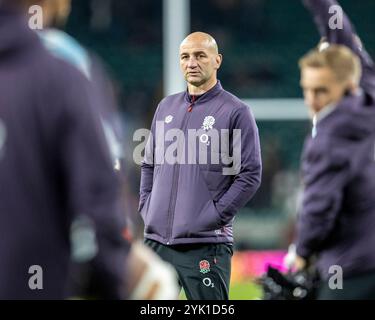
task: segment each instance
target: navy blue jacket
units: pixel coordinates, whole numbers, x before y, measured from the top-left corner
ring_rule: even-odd
[[[317,264],[323,279],[329,277],[329,268],[334,265],[342,266],[344,278],[370,271],[375,271],[375,198],[373,193],[375,189],[375,77],[374,64],[359,42],[346,15],[343,30],[332,30],[328,28],[329,7],[338,2],[330,0],[306,0],[305,3],[313,14],[321,33],[329,42],[347,45],[361,58],[363,69],[361,84],[363,91],[357,95],[348,95],[343,98],[331,113],[318,122],[316,128],[316,136],[306,139],[302,159],[302,171],[304,187],[303,203],[298,222],[297,253],[305,259],[317,254]]]
[[[71,223],[76,216],[85,215],[95,227],[98,252],[92,262],[93,268],[108,297],[117,298],[121,296],[128,244],[123,241],[121,234],[124,224],[118,199],[119,183],[113,170],[109,153],[98,117],[95,113],[90,84],[81,73],[67,63],[52,56],[46,51],[37,35],[27,27],[27,21],[15,13],[3,8],[0,12],[0,299],[10,298],[23,299],[52,298],[66,298],[71,253],[70,236]],[[43,290],[30,290],[29,285],[29,267],[37,264],[43,268]]]

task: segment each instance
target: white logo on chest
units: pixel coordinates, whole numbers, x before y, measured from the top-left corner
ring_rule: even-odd
[[[206,131],[213,129],[213,125],[215,124],[215,118],[212,116],[206,116],[204,119],[203,123],[201,128]],[[206,144],[207,146],[210,144],[208,135],[204,133],[200,137],[200,142]]]
[[[203,123],[202,128],[203,129],[207,131],[213,128],[213,126],[215,123],[215,118],[212,116],[206,116],[204,119]]]
[[[165,122],[166,124],[167,122],[167,124],[171,122],[173,120],[173,116],[172,115],[168,115],[167,117],[166,115]]]

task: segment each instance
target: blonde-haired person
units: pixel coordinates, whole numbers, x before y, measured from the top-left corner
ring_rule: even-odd
[[[309,107],[310,114],[313,116],[327,106],[338,102],[348,93],[354,94],[358,91],[362,74],[362,69],[360,60],[356,54],[346,46],[335,44],[321,50],[321,46],[309,52],[299,60],[299,65],[301,72],[301,85],[304,91],[304,96],[306,103]]]
[[[343,29],[333,29],[329,28],[329,7],[339,4],[333,0],[303,0],[313,15],[324,41],[300,60],[301,82],[305,100],[313,120],[312,135],[306,139],[302,157],[302,173],[304,192],[302,204],[297,225],[295,266],[299,269],[306,269],[313,256],[322,281],[318,299],[368,299],[375,298],[375,200],[373,193],[375,186],[375,99],[375,72],[373,62],[364,49],[345,14]],[[334,275],[334,281],[329,279]]]

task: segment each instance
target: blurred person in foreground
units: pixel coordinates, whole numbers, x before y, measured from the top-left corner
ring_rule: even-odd
[[[318,48],[311,51],[300,60],[301,76],[301,84],[306,102],[313,120],[312,134],[305,142],[302,159],[302,172],[304,188],[303,202],[297,225],[296,254],[295,266],[300,270],[306,268],[313,257],[322,280],[318,299],[358,299],[375,298],[375,198],[373,193],[375,189],[375,71],[373,62],[363,47],[347,16],[343,15],[343,29],[330,28],[330,7],[339,4],[333,0],[304,0],[304,4],[312,13],[323,40]],[[333,267],[343,271],[343,288],[336,289],[329,280],[335,273]]]
[[[233,221],[237,212],[254,196],[260,184],[261,176],[261,161],[258,131],[254,118],[249,107],[236,97],[223,89],[217,78],[217,72],[222,62],[222,56],[213,37],[203,32],[195,32],[186,37],[180,45],[180,67],[187,83],[187,91],[166,97],[160,102],[155,113],[141,171],[140,203],[139,210],[145,224],[145,243],[176,268],[180,282],[188,299],[229,299],[229,292],[233,238]]]
[[[110,154],[98,113],[93,86],[84,75],[69,63],[52,55],[45,49],[36,33],[28,28],[28,22],[24,12],[32,4],[43,5],[47,3],[50,11],[46,10],[44,18],[52,17],[54,5],[63,1],[4,1],[0,1],[0,232],[2,239],[0,246],[0,299],[62,299],[71,296],[71,263],[86,264],[83,282],[90,287],[87,293],[90,297],[115,299],[134,298],[172,298],[176,296],[173,290],[172,272],[146,248],[130,244],[123,235],[126,225],[120,202],[120,181],[113,168]],[[33,270],[39,270],[38,277],[33,276]],[[162,283],[164,276],[167,280],[168,288]]]
[[[42,1],[38,0],[28,0],[32,4],[37,4],[43,8],[44,28],[41,30],[37,30],[37,32],[48,51],[58,58],[62,59],[66,61],[82,72],[91,83],[93,87],[92,93],[95,94],[96,103],[105,135],[111,154],[114,167],[121,180],[122,191],[122,195],[128,226],[126,233],[128,238],[132,238],[137,235],[136,228],[139,223],[139,219],[134,201],[136,197],[134,193],[130,190],[130,173],[133,159],[130,157],[125,157],[125,149],[127,145],[125,140],[126,134],[124,120],[121,114],[114,87],[114,83],[109,74],[106,63],[94,52],[80,44],[77,40],[67,33],[60,29],[64,27],[70,12],[71,0]]]
[[[65,25],[71,10],[71,0],[57,0],[53,1],[39,0],[27,0],[31,4],[40,5],[43,11],[44,28],[37,32],[45,46],[53,55],[68,62],[82,72],[93,85],[93,94],[96,94],[97,105],[104,131],[111,153],[113,164],[117,172],[123,170],[123,147],[124,141],[122,141],[123,131],[121,120],[115,95],[112,82],[107,72],[104,64],[98,56],[84,47],[75,39],[65,32],[59,29]]]

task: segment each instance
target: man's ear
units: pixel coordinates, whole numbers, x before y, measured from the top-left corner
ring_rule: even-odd
[[[355,94],[359,88],[359,86],[357,82],[353,80],[351,82],[350,80],[347,87],[347,91],[351,93],[351,94]]]
[[[216,69],[217,71],[220,67],[222,63],[223,59],[223,58],[222,54],[217,54],[216,58],[215,58],[217,66],[216,65]]]

